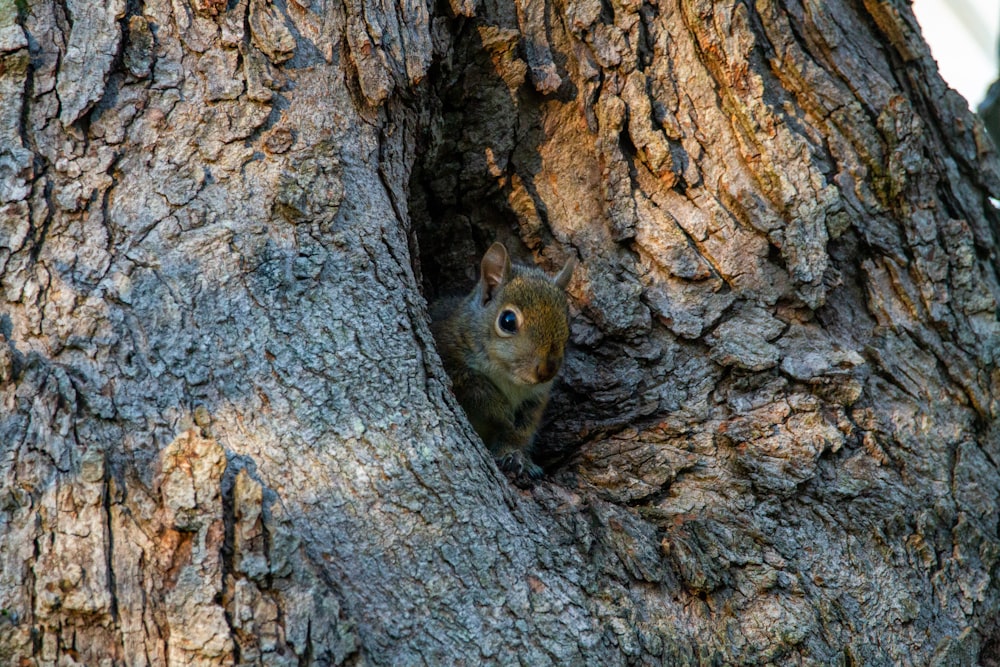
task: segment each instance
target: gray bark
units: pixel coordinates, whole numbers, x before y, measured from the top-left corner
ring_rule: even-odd
[[[945,89],[905,3],[481,1],[362,3],[327,0],[152,0],[104,3],[42,0],[0,6],[0,588],[1,664],[249,665],[254,664],[997,664],[1000,458],[997,298],[998,164],[991,144],[958,95]],[[539,445],[551,476],[530,490],[517,490],[498,472],[451,395],[427,326],[425,299],[465,287],[479,252],[494,239],[551,271],[572,254],[583,260],[570,286],[573,345]]]

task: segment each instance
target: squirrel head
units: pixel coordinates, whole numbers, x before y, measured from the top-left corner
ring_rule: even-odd
[[[565,290],[577,262],[572,257],[554,279],[537,268],[512,265],[506,247],[497,241],[487,251],[482,259],[479,283],[473,293],[474,306],[481,314],[479,319],[489,363],[516,384],[529,386],[550,382],[560,369],[569,332],[569,320]]]

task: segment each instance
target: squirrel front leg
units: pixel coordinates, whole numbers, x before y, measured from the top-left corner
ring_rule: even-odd
[[[547,401],[547,397],[528,399],[515,409],[511,407],[499,390],[485,378],[467,378],[461,376],[455,382],[456,394],[471,423],[486,445],[502,470],[518,475],[525,474],[534,479],[541,478],[543,470],[531,461],[528,453]]]
[[[547,402],[547,395],[524,400],[513,412],[509,430],[497,449],[492,451],[501,469],[519,476],[524,474],[533,479],[540,479],[544,473],[543,469],[531,460],[530,451],[534,438]]]

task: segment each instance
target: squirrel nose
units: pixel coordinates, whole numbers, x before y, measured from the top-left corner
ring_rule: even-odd
[[[535,374],[539,382],[546,382],[552,379],[556,374],[560,366],[560,360],[547,357],[541,360],[540,360],[535,369]]]

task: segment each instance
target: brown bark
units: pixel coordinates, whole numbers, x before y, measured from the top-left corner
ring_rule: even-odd
[[[0,334],[0,662],[7,664],[996,664],[1000,495],[997,349],[997,160],[981,126],[939,78],[907,5],[899,3],[491,1],[375,3],[248,0],[42,1],[0,6]],[[425,298],[463,288],[479,252],[493,239],[551,270],[572,254],[583,260],[570,286],[573,346],[539,446],[551,476],[528,492],[515,489],[500,475],[451,396],[428,330]]]

